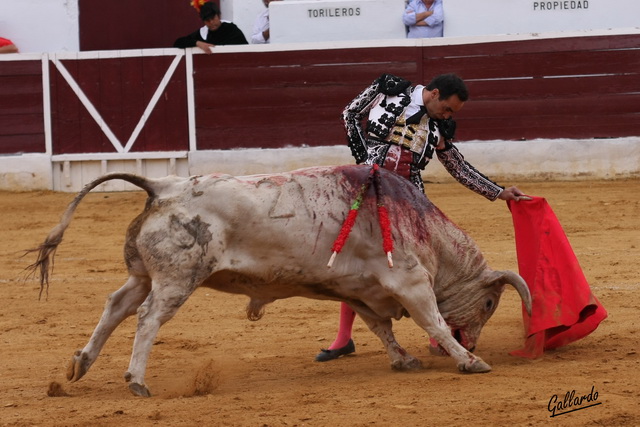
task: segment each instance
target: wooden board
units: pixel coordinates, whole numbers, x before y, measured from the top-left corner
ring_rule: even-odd
[[[45,145],[43,111],[42,66],[40,61],[3,61],[0,65],[0,154],[27,153],[42,153],[46,151]]]

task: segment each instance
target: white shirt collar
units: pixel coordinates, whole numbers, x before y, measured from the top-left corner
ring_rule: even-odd
[[[426,90],[426,87],[422,85],[416,85],[411,97],[411,102],[419,106],[424,106],[423,94],[423,90]]]

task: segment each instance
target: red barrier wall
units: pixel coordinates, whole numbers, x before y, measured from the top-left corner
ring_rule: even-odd
[[[174,57],[168,56],[139,57],[125,58],[60,60],[100,114],[116,137],[125,143],[133,132],[150,100]],[[51,81],[52,125],[53,154],[88,153],[112,153],[116,150],[55,66],[50,65]],[[183,57],[177,69],[132,148],[134,152],[188,150],[187,102],[186,91],[185,61]]]
[[[201,55],[194,57],[196,106],[196,121],[199,149],[214,149],[234,147],[283,147],[289,145],[327,146],[345,143],[346,139],[340,116],[347,103],[383,72],[394,73],[416,81],[422,73],[422,65],[417,59],[418,49],[414,47],[398,48],[320,50],[255,53],[242,53],[223,55]]]
[[[45,153],[42,78],[42,62],[37,60],[23,61],[0,62],[0,154],[7,153]]]
[[[441,46],[354,48],[258,52],[242,51],[193,56],[195,96],[194,104],[197,149],[341,145],[346,142],[340,116],[345,105],[382,72],[395,73],[416,82],[424,83],[440,72],[457,72],[467,81],[472,96],[458,116],[458,141],[481,140],[526,140],[538,138],[600,138],[640,136],[640,34],[504,41]],[[61,60],[119,139],[126,141],[173,56],[145,57]],[[0,153],[45,152],[40,60],[27,61],[0,61]],[[54,66],[50,66],[51,109],[53,153],[110,152],[114,150]],[[184,56],[134,147],[133,151],[167,151],[188,149],[187,77]]]
[[[79,25],[80,51],[143,49],[171,47],[177,38],[191,33],[203,25],[196,10],[191,6],[189,0],[168,0],[160,1],[138,0],[108,0],[100,3],[95,0],[79,0],[78,5],[80,16]]]
[[[196,57],[194,62],[199,72],[195,75],[197,123],[200,148],[251,147],[281,147],[287,144],[328,145],[345,143],[344,131],[339,119],[344,106],[382,72],[394,73],[418,83],[426,83],[437,74],[455,71],[467,81],[471,95],[470,100],[456,117],[458,124],[458,140],[522,140],[538,138],[596,138],[640,135],[640,37],[636,35],[485,43],[428,47],[392,47],[271,53],[245,53]]]

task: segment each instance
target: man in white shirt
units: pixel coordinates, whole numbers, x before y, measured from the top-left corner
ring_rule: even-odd
[[[252,33],[251,42],[253,44],[262,44],[269,43],[270,36],[269,15],[269,4],[273,1],[282,1],[280,0],[262,0],[266,8],[256,19],[253,29]]]
[[[422,38],[443,37],[443,20],[444,22],[442,0],[411,0],[407,6],[403,15],[403,22],[408,29],[407,38]]]

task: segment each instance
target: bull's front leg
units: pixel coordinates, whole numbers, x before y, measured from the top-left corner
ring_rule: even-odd
[[[365,314],[358,313],[362,319],[367,325],[371,331],[375,333],[379,337],[383,344],[391,361],[391,367],[395,370],[411,370],[420,369],[422,365],[421,361],[410,354],[396,341],[392,328],[392,321],[388,319],[384,320],[373,319]]]
[[[422,286],[406,287],[412,291],[398,295],[398,299],[408,311],[412,319],[429,334],[429,336],[437,341],[457,363],[458,369],[463,372],[478,373],[489,372],[492,368],[481,359],[466,349],[459,343],[455,339],[451,334],[450,329],[438,309],[436,298],[431,286],[424,286],[424,281]]]

